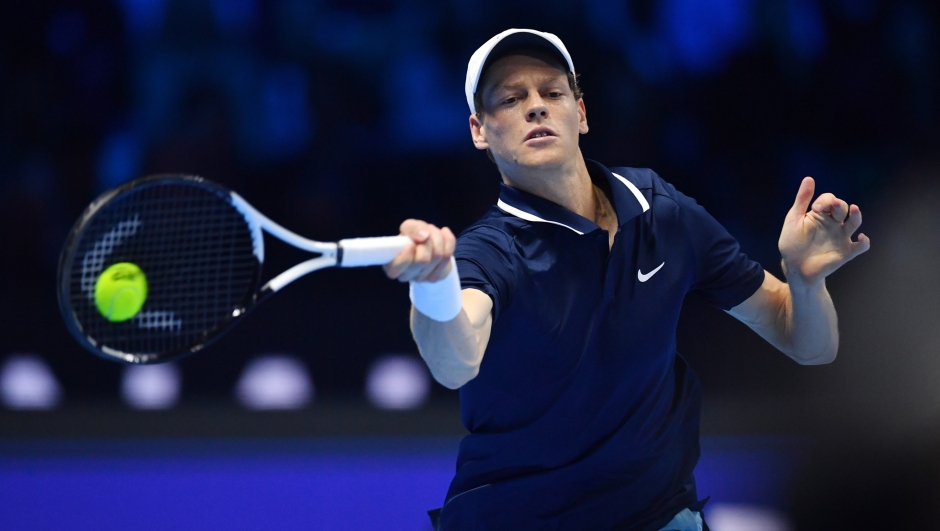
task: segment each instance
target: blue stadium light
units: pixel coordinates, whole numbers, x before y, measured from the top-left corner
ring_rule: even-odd
[[[802,60],[815,60],[825,51],[826,43],[826,30],[819,4],[814,0],[788,0],[786,8],[787,21],[790,44],[793,50]]]
[[[308,146],[313,133],[314,123],[311,107],[308,102],[309,94],[309,83],[307,73],[299,67],[292,65],[287,65],[271,69],[262,83],[261,91],[262,95],[261,107],[264,124],[264,134],[258,136],[257,141],[262,144],[270,156],[281,157],[296,154]]]
[[[258,8],[255,0],[212,0],[211,3],[216,22],[221,28],[234,31],[245,31],[251,29],[257,18],[258,13]]]
[[[111,133],[104,141],[100,149],[96,166],[97,190],[102,191],[115,187],[136,177],[140,176],[144,156],[144,152],[141,140],[136,134],[127,130],[122,130]]]
[[[665,32],[676,55],[688,70],[700,72],[716,70],[722,66],[730,55],[745,44],[753,23],[750,1],[746,0],[670,0],[659,4]]]
[[[386,128],[391,133],[390,138],[396,142],[399,148],[420,150],[435,149],[463,149],[471,144],[467,121],[469,115],[462,94],[458,76],[449,74],[444,58],[432,53],[414,53],[401,56],[386,70],[386,82],[388,89],[384,91],[388,98],[386,102],[388,109]],[[449,86],[454,90],[447,90],[443,88]],[[409,127],[402,127],[406,122]]]
[[[162,27],[168,0],[116,0],[124,12],[125,25],[128,36],[135,38],[156,35]]]

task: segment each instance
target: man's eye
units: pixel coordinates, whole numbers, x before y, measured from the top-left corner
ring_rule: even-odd
[[[549,93],[549,96],[553,98],[557,98],[562,96],[563,95],[561,92],[557,91],[554,91]]]
[[[510,104],[514,103],[517,99],[516,97],[511,97],[504,99],[502,103],[505,104]]]

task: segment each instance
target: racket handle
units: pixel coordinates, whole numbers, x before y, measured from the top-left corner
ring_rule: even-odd
[[[387,237],[374,237],[345,239],[338,242],[339,247],[337,267],[356,267],[380,265],[384,265],[392,261],[412,240],[404,236],[389,236]]]

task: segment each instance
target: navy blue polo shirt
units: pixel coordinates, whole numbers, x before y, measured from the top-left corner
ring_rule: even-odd
[[[699,506],[692,471],[698,459],[701,394],[697,379],[676,351],[676,329],[684,296],[694,291],[719,308],[730,309],[750,297],[763,282],[763,268],[742,254],[735,239],[704,209],[647,169],[612,168],[587,160],[591,180],[612,199],[620,227],[610,248],[607,232],[593,222],[547,200],[503,185],[497,205],[459,236],[455,253],[462,287],[481,290],[493,299],[493,326],[478,376],[460,388],[462,421],[469,433],[460,444],[456,473],[440,513],[440,529],[607,529],[658,530],[683,508]]]

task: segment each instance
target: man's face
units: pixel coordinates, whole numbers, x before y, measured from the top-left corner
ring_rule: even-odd
[[[470,118],[471,132],[477,149],[490,149],[500,169],[518,166],[530,169],[556,167],[576,159],[579,153],[578,136],[588,131],[585,108],[582,100],[575,100],[564,71],[540,59],[524,55],[511,55],[498,60],[489,67],[481,89],[483,121],[473,114]]]

